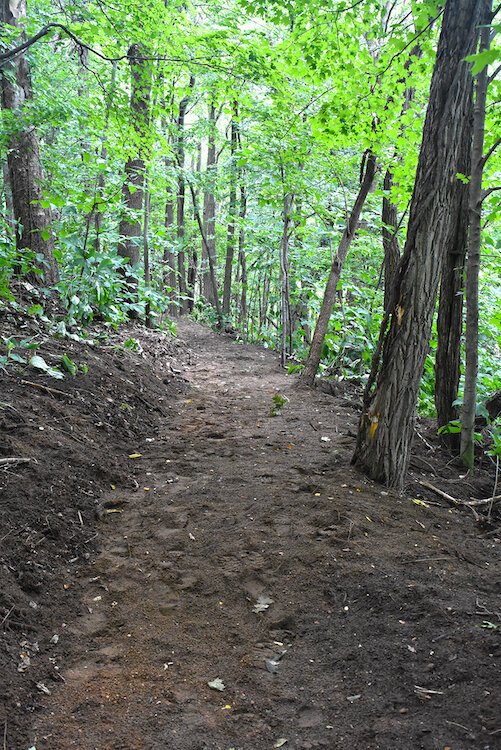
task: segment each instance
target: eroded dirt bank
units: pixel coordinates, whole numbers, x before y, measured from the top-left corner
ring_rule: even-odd
[[[41,643],[31,661],[55,659],[62,678],[44,682],[51,695],[39,689],[34,715],[19,706],[16,722],[24,717],[29,745],[6,744],[10,749],[79,750],[248,750],[330,748],[492,750],[501,744],[499,645],[500,617],[498,537],[482,536],[472,517],[462,510],[412,503],[415,494],[401,498],[367,481],[349,466],[358,416],[349,397],[296,391],[270,351],[237,344],[193,323],[182,323],[180,333],[192,352],[181,354],[183,382],[161,404],[162,413],[142,431],[118,441],[136,481],[111,480],[106,440],[99,447],[98,467],[106,481],[99,507],[97,554],[52,584],[74,591],[75,615],[62,625],[55,612],[52,621],[56,643]],[[289,399],[279,416],[270,416],[273,395],[279,392]],[[152,402],[145,385],[144,400]]]

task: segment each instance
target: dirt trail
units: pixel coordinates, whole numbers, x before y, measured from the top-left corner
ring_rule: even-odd
[[[496,585],[494,542],[478,538],[468,516],[446,508],[418,506],[371,484],[349,467],[357,416],[349,400],[291,390],[291,380],[280,369],[275,355],[260,348],[240,345],[192,323],[182,323],[179,332],[194,352],[184,371],[191,388],[170,403],[170,415],[159,432],[128,451],[143,454],[135,460],[137,492],[110,491],[107,499],[120,502],[102,520],[102,549],[88,577],[80,583],[88,613],[65,627],[80,637],[73,661],[63,672],[65,683],[43,700],[44,711],[37,715],[33,743],[37,750],[161,750],[248,750],[330,748],[465,750],[500,747],[499,686],[499,630],[478,627],[501,611]],[[278,391],[289,398],[280,416],[271,417],[272,395]],[[217,677],[225,684],[222,692],[208,686]]]

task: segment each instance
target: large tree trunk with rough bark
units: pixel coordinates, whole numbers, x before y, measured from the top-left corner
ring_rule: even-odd
[[[364,162],[362,166],[363,175],[359,191],[339,244],[336,255],[333,260],[326,287],[322,304],[315,328],[308,356],[303,370],[298,380],[298,386],[312,387],[320,362],[323,345],[336,296],[336,290],[342,271],[343,265],[356,232],[363,207],[373,183],[376,172],[376,156],[369,152],[364,155]]]
[[[38,286],[49,286],[58,282],[58,271],[54,255],[54,239],[50,228],[51,218],[50,211],[40,205],[43,198],[42,188],[44,178],[36,129],[26,119],[24,104],[32,99],[32,92],[29,66],[24,54],[19,54],[1,69],[1,83],[2,107],[4,111],[3,126],[8,136],[8,172],[12,198],[12,206],[16,227],[16,245],[20,260],[19,268],[25,260],[32,270],[27,273],[27,280]],[[20,42],[24,36],[21,24],[26,14],[26,0],[0,0],[0,20],[5,24],[20,28]]]
[[[417,397],[429,343],[443,256],[442,252],[449,228],[449,214],[458,167],[459,149],[463,124],[462,117],[471,89],[471,66],[463,58],[475,51],[479,24],[486,0],[447,0],[437,53],[411,205],[406,243],[396,277],[394,297],[381,327],[381,332],[364,398],[364,410],[360,423],[356,450],[353,461],[372,478],[398,489],[402,488],[410,457]]]
[[[136,154],[128,159],[125,166],[125,177],[122,190],[125,214],[120,223],[119,231],[121,238],[118,248],[118,253],[133,267],[139,264],[142,230],[142,215],[145,172],[144,145],[149,119],[149,105],[151,86],[151,75],[149,62],[144,59],[144,53],[140,44],[133,44],[129,49],[127,54],[130,65],[132,79],[130,105],[131,120],[135,136],[135,148]],[[138,286],[135,278],[129,277],[128,282],[131,287]]]

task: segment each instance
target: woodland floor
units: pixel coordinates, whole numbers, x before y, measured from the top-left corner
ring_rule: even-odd
[[[350,466],[359,399],[347,390],[334,396],[319,391],[299,392],[280,368],[274,353],[218,335],[190,321],[179,325],[180,342],[136,327],[101,346],[51,340],[45,349],[89,364],[89,373],[59,382],[33,372],[0,376],[0,456],[30,458],[27,463],[0,464],[0,745],[6,750],[203,750],[252,750],[329,748],[399,750],[491,750],[501,747],[500,670],[501,612],[498,515],[490,526],[477,522],[469,509],[453,507],[417,483],[424,478],[456,497],[489,497],[494,479],[488,472],[460,481],[458,469],[422,424],[406,494],[401,497],[370,482]],[[131,353],[116,345],[130,334],[141,339],[144,353]],[[271,417],[272,396],[278,391],[289,398],[280,416]],[[223,691],[208,685],[221,679]]]

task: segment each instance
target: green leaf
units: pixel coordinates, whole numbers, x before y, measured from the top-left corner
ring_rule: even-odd
[[[35,355],[30,358],[29,362],[30,366],[35,367],[33,368],[40,369],[46,373],[50,366],[47,363],[40,355]]]
[[[489,49],[474,55],[470,55],[465,58],[466,61],[473,62],[472,70],[472,74],[476,75],[482,71],[486,66],[491,64],[498,60],[501,55],[501,51],[494,49]]]
[[[56,379],[64,379],[64,374],[59,370],[48,365],[46,361],[39,355],[35,355],[29,359],[29,365],[44,372],[50,376]]]
[[[67,371],[70,375],[75,376],[78,371],[78,367],[72,359],[68,355],[64,354],[61,358],[61,365],[63,369]]]
[[[18,362],[16,363],[26,364],[26,359],[19,355],[15,353],[11,353],[10,355],[10,359],[13,361]]]

